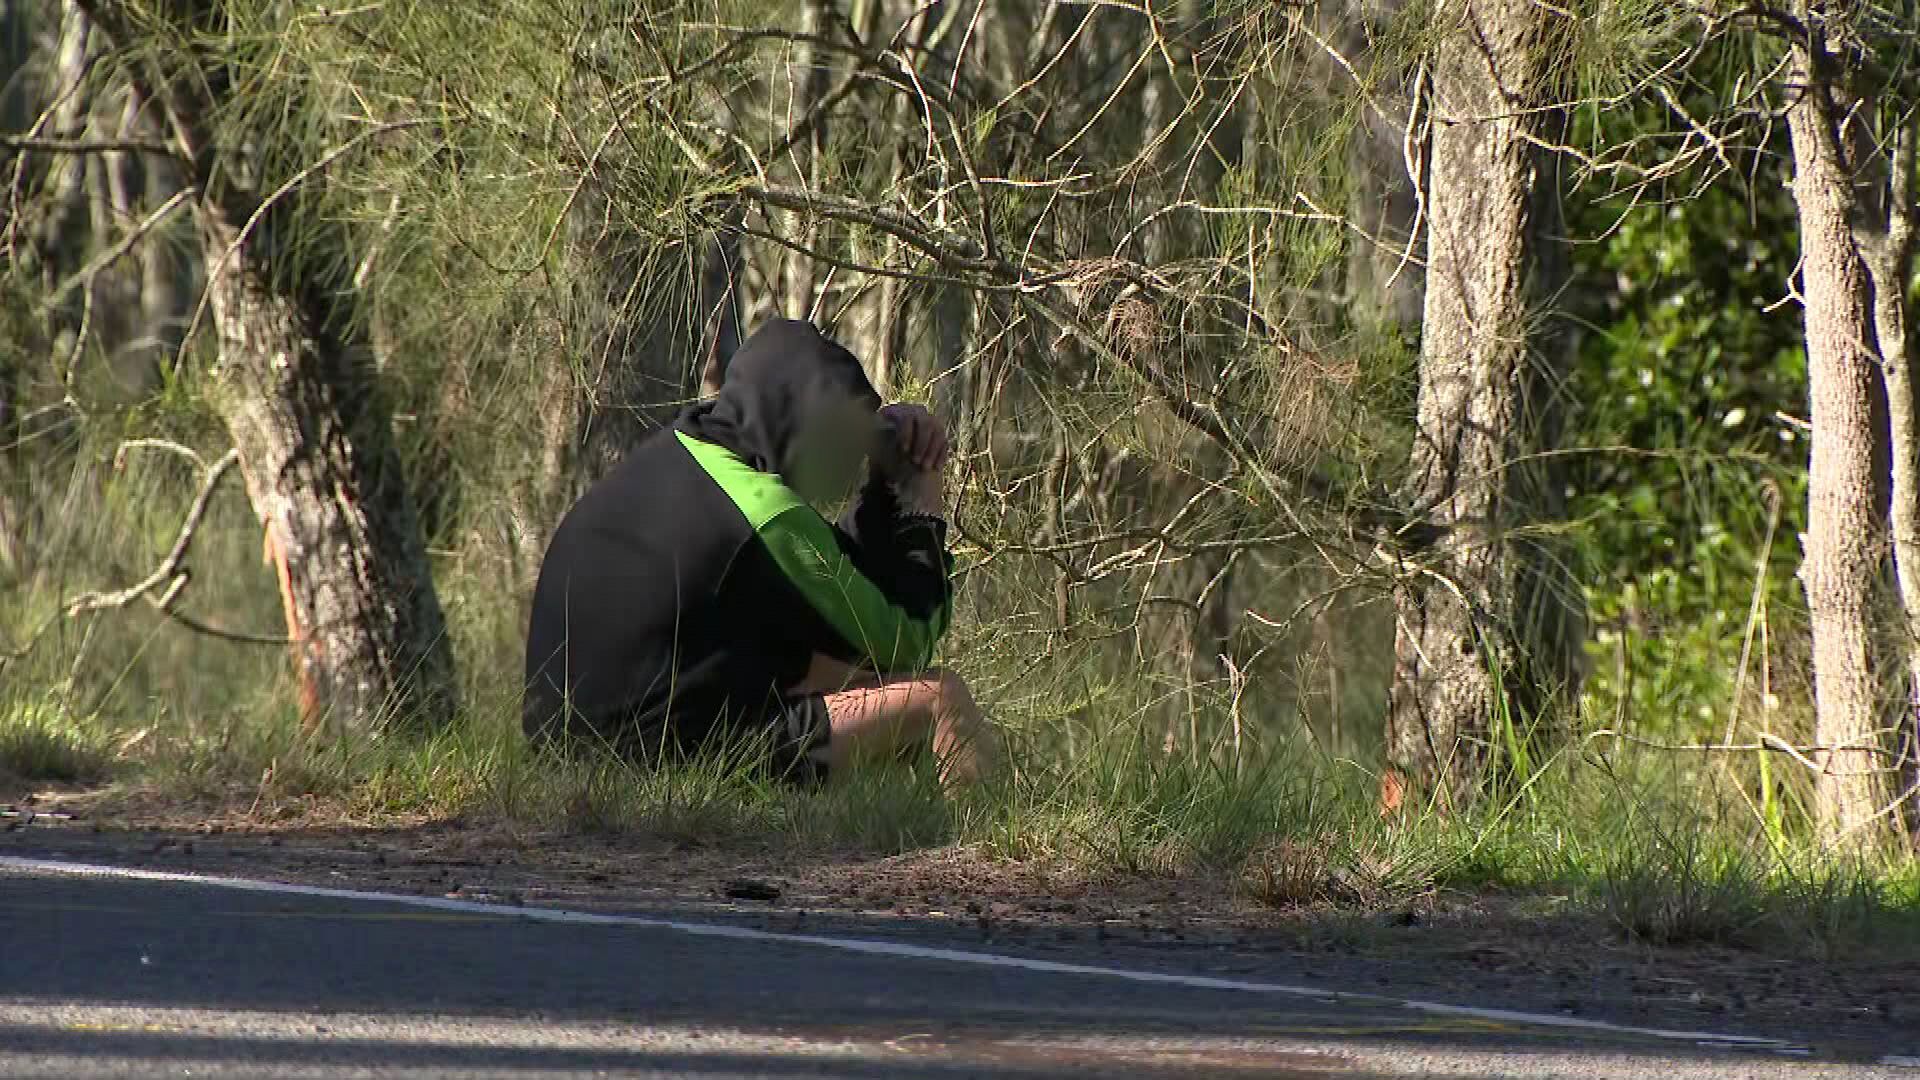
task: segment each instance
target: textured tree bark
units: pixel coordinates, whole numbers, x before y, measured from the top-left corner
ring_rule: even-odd
[[[249,497],[266,530],[295,646],[305,720],[370,731],[395,718],[431,724],[444,718],[453,701],[451,653],[413,502],[364,355],[343,345],[306,304],[276,288],[259,262],[268,257],[217,207],[201,206],[199,214],[209,274],[208,296],[220,345],[217,401],[239,453]]]
[[[22,567],[24,547],[23,496],[19,482],[24,470],[19,466],[19,428],[24,374],[16,365],[19,358],[14,349],[0,349],[0,583],[10,578]],[[25,131],[35,111],[25,69],[30,52],[30,16],[26,0],[0,0],[0,70],[9,74],[0,84],[0,130],[11,132]],[[11,176],[12,153],[0,152],[0,165]]]
[[[1884,836],[1888,773],[1881,752],[1890,730],[1874,635],[1874,601],[1891,528],[1897,582],[1912,626],[1920,577],[1920,507],[1915,507],[1914,385],[1908,368],[1906,289],[1912,249],[1910,222],[1912,150],[1906,137],[1893,139],[1902,164],[1874,178],[1858,145],[1842,134],[1844,120],[1871,114],[1852,89],[1840,56],[1851,49],[1830,43],[1828,13],[1821,4],[1805,0],[1794,7],[1808,34],[1790,41],[1788,132],[1793,142],[1793,191],[1801,234],[1801,295],[1805,312],[1812,443],[1807,489],[1807,534],[1801,538],[1801,578],[1811,616],[1816,756],[1822,767],[1814,785],[1814,807],[1822,838],[1831,844],[1866,846]]]
[[[1558,9],[1526,0],[1443,0],[1434,11],[1439,37],[1431,63],[1432,134],[1425,293],[1416,436],[1401,496],[1414,518],[1404,537],[1421,565],[1396,585],[1396,662],[1385,729],[1390,766],[1443,804],[1471,794],[1496,758],[1515,770],[1526,768],[1530,739],[1573,691],[1577,673],[1572,650],[1579,601],[1559,562],[1526,529],[1561,516],[1563,496],[1550,463],[1538,455],[1557,440],[1565,353],[1544,311],[1564,279],[1557,155],[1547,150],[1565,123],[1556,103],[1554,72],[1564,67],[1568,20]]]
[[[1810,394],[1811,436],[1808,522],[1800,574],[1810,608],[1816,705],[1815,736],[1822,769],[1815,782],[1819,831],[1829,841],[1864,842],[1885,793],[1877,750],[1884,728],[1872,626],[1872,603],[1886,545],[1887,418],[1869,273],[1852,228],[1857,206],[1837,122],[1847,108],[1819,21],[1808,19],[1812,41],[1793,41],[1787,116],[1794,155],[1793,190],[1800,222],[1802,288]]]
[[[1916,359],[1907,284],[1913,279],[1916,231],[1915,222],[1920,216],[1916,151],[1920,146],[1920,117],[1914,117],[1893,135],[1889,164],[1885,231],[1868,250],[1867,264],[1873,284],[1876,326],[1889,405],[1889,437],[1893,458],[1891,519],[1898,584],[1906,623],[1904,645],[1907,670],[1907,700],[1893,741],[1900,754],[1899,791],[1905,797],[1904,818],[1908,846],[1920,851],[1920,389],[1911,370]]]
[[[396,720],[430,724],[446,718],[454,699],[452,657],[414,506],[365,350],[350,349],[342,339],[344,290],[296,269],[274,238],[294,234],[298,189],[264,212],[258,195],[236,181],[251,170],[225,156],[243,152],[211,143],[206,127],[219,104],[197,59],[163,52],[135,72],[140,91],[163,108],[177,154],[199,194],[193,203],[207,274],[207,298],[221,350],[211,394],[237,449],[252,506],[265,527],[268,555],[275,565],[294,647],[304,718],[310,725],[372,732]],[[124,5],[107,0],[85,0],[89,15],[117,46],[132,53],[141,41]],[[310,244],[323,223],[302,220]],[[243,228],[260,211],[257,228]],[[169,14],[190,15],[181,4]]]

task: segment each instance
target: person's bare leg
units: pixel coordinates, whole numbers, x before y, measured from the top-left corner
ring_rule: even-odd
[[[867,684],[822,694],[832,725],[827,759],[830,771],[837,772],[870,761],[896,757],[909,748],[931,744],[942,784],[950,788],[976,782],[992,771],[996,755],[995,736],[964,682],[956,673],[934,668],[919,676],[891,677],[867,675]]]
[[[826,655],[817,653],[812,656],[807,674],[799,683],[787,688],[786,692],[792,696],[811,694],[827,694],[849,689],[872,686],[880,682],[880,677],[870,668],[856,666]]]
[[[973,697],[964,679],[947,669],[935,669],[940,698],[936,704],[932,747],[943,784],[949,787],[975,784],[991,775],[998,766],[998,736]]]

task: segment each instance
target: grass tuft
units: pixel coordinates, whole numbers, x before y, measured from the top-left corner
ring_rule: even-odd
[[[1651,830],[1639,842],[1620,846],[1605,863],[1598,887],[1598,903],[1611,922],[1631,939],[1659,945],[1714,944],[1747,944],[1770,914],[1775,897],[1755,860],[1742,857],[1736,850],[1713,846],[1700,833]]]
[[[111,772],[114,756],[112,747],[96,728],[75,720],[60,705],[43,702],[0,703],[0,749],[0,779],[10,778],[16,783],[90,784],[105,780]]]

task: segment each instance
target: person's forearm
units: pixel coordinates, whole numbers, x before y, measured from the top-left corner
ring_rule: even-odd
[[[950,558],[945,550],[943,470],[886,471],[875,469],[860,497],[843,517],[838,528],[842,551],[893,601],[921,617],[933,611],[949,599]]]

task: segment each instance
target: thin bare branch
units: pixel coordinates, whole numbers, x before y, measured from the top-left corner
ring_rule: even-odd
[[[166,585],[166,590],[155,604],[164,611],[187,580],[181,565],[192,545],[221,480],[239,462],[238,448],[226,452],[207,469],[200,488],[184,519],[172,547],[149,575],[137,582],[119,590],[83,593],[68,600],[62,607],[69,618],[88,612],[121,607],[137,599],[145,598],[154,590]]]
[[[174,151],[168,146],[159,142],[138,139],[72,138],[25,136],[0,134],[0,146],[14,151],[82,155],[108,153],[140,153],[172,157]]]

